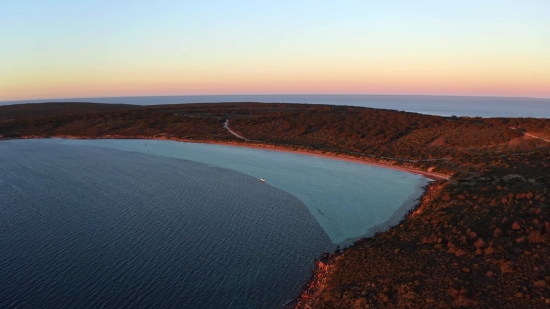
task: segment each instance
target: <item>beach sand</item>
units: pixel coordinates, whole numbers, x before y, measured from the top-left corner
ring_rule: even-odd
[[[131,136],[131,137],[112,135],[108,135],[96,137],[89,137],[66,135],[50,136],[49,138],[80,139],[133,139],[156,140],[165,140],[190,143],[212,144],[225,146],[250,148],[257,149],[293,153],[303,155],[320,157],[357,163],[391,169],[414,174],[420,175],[433,180],[448,180],[449,176],[441,174],[419,170],[414,168],[399,166],[384,162],[348,156],[332,152],[322,151],[316,151],[304,149],[296,149],[268,144],[252,142],[223,142],[207,140],[198,140],[184,139],[167,136],[154,137],[148,136]],[[25,136],[17,139],[30,139],[34,138],[39,139],[45,137],[37,136]],[[0,138],[0,140],[8,140],[8,138]]]

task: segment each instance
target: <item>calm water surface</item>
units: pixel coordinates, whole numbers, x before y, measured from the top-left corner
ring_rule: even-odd
[[[521,117],[550,118],[550,98],[477,97],[457,96],[422,96],[400,95],[197,95],[193,96],[159,96],[125,97],[86,98],[49,100],[59,102],[81,102],[114,103],[145,105],[191,103],[234,102],[267,102],[300,103],[357,106],[398,110],[443,116],[498,117]],[[33,103],[44,102],[44,100],[28,100],[22,101],[0,102],[0,104],[27,103]]]
[[[278,308],[297,293],[302,283],[309,278],[314,258],[361,233],[366,234],[392,220],[420,193],[418,189],[427,182],[423,177],[346,162],[252,149],[155,141],[110,141],[23,140],[0,142],[0,308]],[[396,193],[379,197],[372,192],[381,190],[383,194]],[[259,182],[258,177],[266,177],[267,183]]]

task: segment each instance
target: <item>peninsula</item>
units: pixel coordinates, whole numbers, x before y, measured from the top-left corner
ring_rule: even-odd
[[[302,152],[370,163],[422,174],[435,180],[428,188],[415,209],[398,225],[373,237],[357,241],[353,246],[323,257],[318,261],[315,273],[291,306],[298,308],[450,308],[466,307],[487,308],[547,308],[550,304],[550,145],[550,119],[442,117],[400,111],[341,106],[264,103],[230,103],[145,106],[83,103],[74,102],[0,106],[0,139],[45,138],[57,137],[91,139],[101,138],[156,139],[216,143]]]

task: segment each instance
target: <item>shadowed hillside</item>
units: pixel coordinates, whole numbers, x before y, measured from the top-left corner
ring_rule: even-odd
[[[443,117],[404,112],[357,107],[289,104],[231,103],[209,104],[192,104],[153,106],[116,105],[83,103],[47,103],[0,107],[0,134],[8,138],[62,136],[93,138],[112,136],[124,138],[148,138],[157,137],[196,140],[243,142],[222,127],[227,118],[232,130],[247,139],[285,148],[299,148],[380,160],[389,160],[396,164],[411,165],[422,170],[433,169],[445,174],[465,170],[457,166],[463,164],[483,164],[482,160],[495,160],[498,156],[548,147],[548,142],[522,134],[524,131],[542,135],[550,133],[550,119],[520,118],[516,119],[494,118]]]
[[[76,103],[57,103],[53,102],[51,103],[27,104],[5,105],[0,107],[0,118],[14,118],[35,117],[39,117],[57,115],[63,115],[88,112],[110,111],[130,109],[136,108],[136,105],[118,104],[108,104],[86,103],[74,102]]]

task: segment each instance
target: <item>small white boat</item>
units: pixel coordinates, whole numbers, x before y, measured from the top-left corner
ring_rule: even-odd
[[[261,182],[265,182],[265,179],[263,178],[260,179]]]

